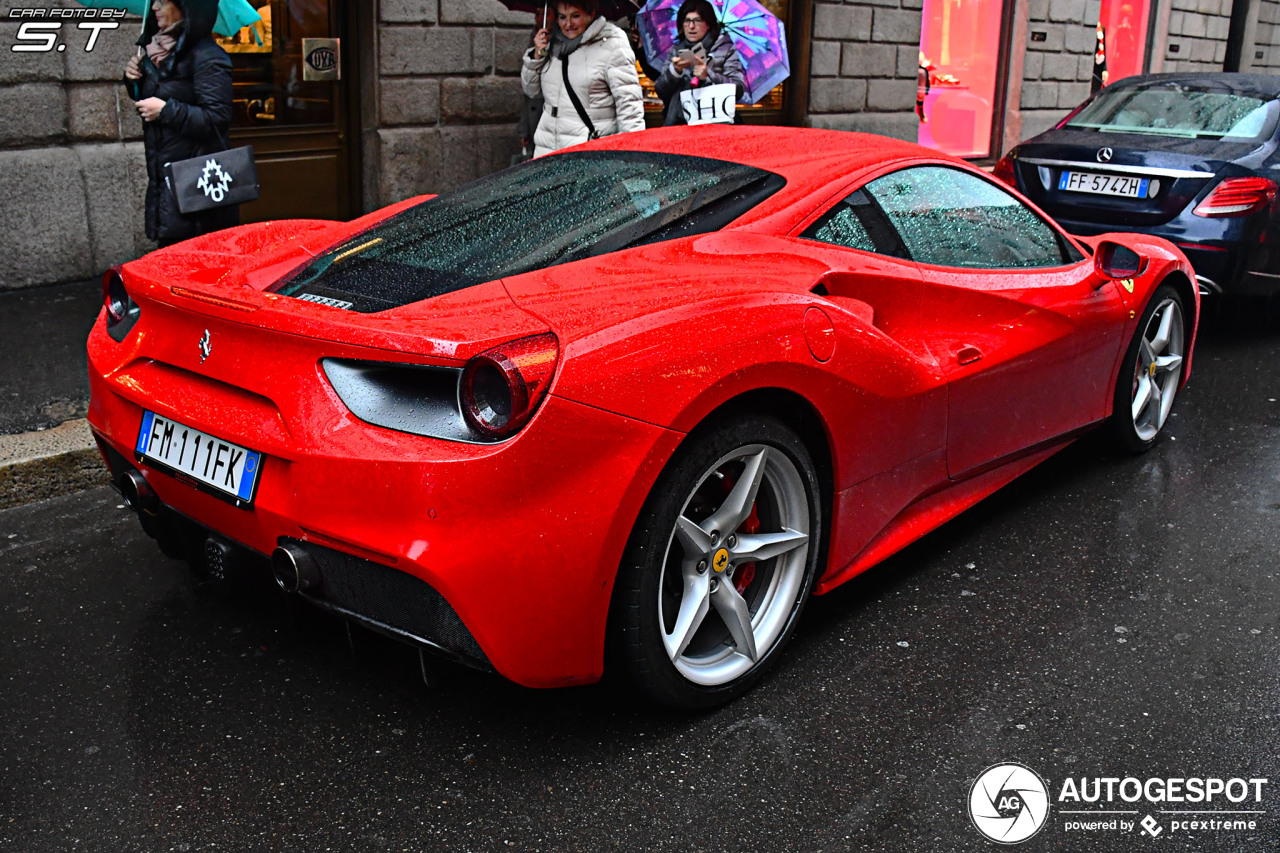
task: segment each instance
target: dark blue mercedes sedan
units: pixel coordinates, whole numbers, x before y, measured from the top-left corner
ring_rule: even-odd
[[[1144,75],[1122,79],[1096,93],[1053,128],[1015,147],[996,166],[995,175],[1024,193],[1072,233],[1089,236],[1112,231],[1138,231],[1166,238],[1183,250],[1195,269],[1203,293],[1270,294],[1280,292],[1280,220],[1276,208],[1277,184],[1280,180],[1277,128],[1280,120],[1280,77],[1229,73]]]

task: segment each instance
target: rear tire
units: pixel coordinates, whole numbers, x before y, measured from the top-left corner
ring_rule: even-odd
[[[1185,312],[1181,296],[1173,286],[1162,283],[1151,297],[1139,321],[1135,335],[1128,348],[1118,378],[1113,401],[1112,430],[1117,442],[1130,452],[1141,453],[1153,446],[1167,421],[1182,377],[1186,345]]]
[[[814,585],[824,529],[818,477],[808,450],[795,432],[775,419],[752,415],[724,422],[691,436],[659,477],[637,520],[620,568],[611,620],[623,665],[641,692],[658,703],[684,710],[711,708],[736,698],[756,683],[788,640]]]

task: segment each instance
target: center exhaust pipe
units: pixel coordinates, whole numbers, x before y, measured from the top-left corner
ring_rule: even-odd
[[[319,567],[312,555],[300,546],[292,543],[287,543],[278,547],[272,552],[271,559],[272,569],[277,583],[284,591],[292,593],[307,591],[319,587],[321,579]]]
[[[135,470],[127,470],[120,478],[120,489],[126,506],[138,513],[144,513],[154,516],[159,508],[159,502],[158,498],[142,474]]]

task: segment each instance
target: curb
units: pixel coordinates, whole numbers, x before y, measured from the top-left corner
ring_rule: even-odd
[[[14,435],[0,436],[0,510],[107,484],[109,478],[86,419],[66,421],[56,428]]]

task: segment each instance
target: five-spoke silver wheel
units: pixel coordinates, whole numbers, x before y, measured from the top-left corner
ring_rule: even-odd
[[[672,533],[657,603],[665,650],[677,670],[688,680],[701,685],[722,685],[744,674],[780,637],[804,583],[810,535],[809,509],[804,482],[794,464],[782,452],[764,445],[750,445],[736,450],[715,462],[690,492]]]
[[[1148,442],[1154,439],[1167,420],[1181,379],[1184,350],[1184,325],[1181,307],[1175,299],[1167,296],[1151,314],[1141,336],[1133,378],[1133,389],[1130,411],[1135,432],[1140,440]]]
[[[1114,434],[1121,444],[1131,451],[1141,452],[1151,447],[1166,424],[1184,374],[1187,333],[1183,298],[1171,284],[1163,284],[1155,290],[1141,316],[1135,334],[1128,347],[1115,390],[1112,426]]]
[[[615,648],[635,685],[653,700],[682,709],[708,708],[726,702],[749,689],[773,661],[790,636],[815,582],[827,518],[817,472],[807,444],[793,428],[767,416],[740,413],[708,424],[691,434],[658,477],[635,524],[619,572],[610,616]]]

